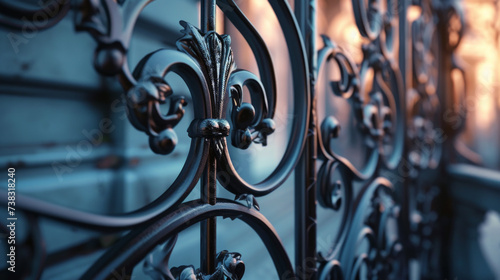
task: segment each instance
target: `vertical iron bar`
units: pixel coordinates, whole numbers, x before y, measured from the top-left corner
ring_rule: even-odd
[[[399,3],[397,13],[399,17],[399,66],[403,83],[403,91],[400,97],[402,101],[400,105],[403,112],[402,116],[407,116],[406,111],[406,98],[409,87],[410,89],[412,74],[412,58],[411,49],[412,39],[407,17],[407,10],[409,6],[409,0],[400,0]],[[403,253],[404,262],[404,266],[401,271],[402,275],[398,275],[403,279],[409,279],[409,261],[411,256],[408,250],[412,246],[409,239],[410,233],[410,205],[411,189],[409,177],[402,182],[403,187],[398,189],[402,190],[400,196],[402,204],[401,215],[402,219],[399,219],[400,224],[399,231],[399,236],[401,236],[403,248],[406,248]],[[405,144],[403,148],[403,164],[407,159],[409,143],[405,132]],[[408,129],[405,121],[403,125],[405,131]]]
[[[216,218],[214,217],[201,222],[200,229],[200,268],[203,273],[207,274],[211,274],[215,272],[216,242]],[[216,159],[213,151],[215,144],[214,140],[211,140],[209,150],[208,161],[201,180],[201,198],[203,202],[214,206],[216,202],[216,188],[217,184],[216,173]],[[216,4],[215,0],[202,0],[201,5],[201,28],[204,33],[215,30],[215,24]]]
[[[445,38],[449,36],[448,32],[447,15],[443,9],[448,4],[447,1],[443,1],[437,11],[439,20],[437,26],[439,34],[439,52],[437,57],[440,59],[439,64],[439,79],[436,93],[437,92],[440,104],[440,125],[443,130],[446,137],[442,145],[442,154],[437,171],[438,169],[439,174],[446,170],[446,166],[455,161],[454,143],[456,135],[456,130],[451,123],[446,120],[447,114],[444,112],[449,112],[458,113],[455,106],[456,102],[452,86],[453,82],[451,75],[453,67],[453,50],[449,50],[448,42]],[[441,219],[440,227],[445,236],[450,236],[453,229],[450,225],[450,221],[446,218],[454,215],[453,210],[453,199],[440,199],[439,204],[443,205],[437,214]],[[450,274],[452,267],[448,261],[449,254],[453,252],[451,249],[454,244],[448,240],[442,243],[439,249],[442,253],[440,255],[440,265],[441,269],[438,273],[447,276]],[[442,180],[440,187],[441,191],[446,192],[451,187],[447,180]],[[485,279],[487,279],[491,277],[479,277]],[[469,210],[467,216],[472,214]],[[482,263],[478,259],[478,264]],[[473,266],[478,267],[478,265]]]
[[[447,136],[443,144],[443,148],[441,160],[439,169],[444,170],[445,166],[445,163],[449,163],[455,161],[454,143],[456,134],[456,130],[450,122],[446,120],[447,116],[444,112],[453,112],[453,114],[458,113],[455,107],[456,101],[452,86],[453,82],[451,76],[451,72],[453,68],[453,64],[452,59],[454,51],[449,49],[448,42],[445,38],[449,36],[448,32],[447,15],[441,8],[441,11],[438,10],[439,16],[438,28],[439,34],[439,56],[440,60],[439,67],[440,79],[438,83],[437,91],[441,108],[441,125],[446,136]],[[447,5],[446,3],[442,3],[443,7]]]
[[[216,10],[216,1],[214,0],[202,0],[201,5],[201,29],[203,33],[207,33],[206,32],[215,30],[215,26],[216,18],[215,20]]]
[[[317,178],[316,171],[317,147],[316,120],[316,107],[315,88],[317,73],[316,28],[316,0],[310,0],[308,1],[295,1],[295,13],[305,42],[309,65],[309,79],[311,94],[311,111],[308,133],[304,150],[295,173],[295,205],[296,233],[295,238],[296,250],[296,254],[295,258],[297,279],[316,279],[317,270],[316,247],[316,182]]]
[[[200,249],[201,264],[200,267],[203,272],[211,275],[215,271],[216,241],[216,218],[214,217],[201,222],[200,231],[201,236]],[[209,144],[211,145],[207,164],[204,171],[201,181],[201,198],[203,202],[213,205],[216,203],[216,186],[217,182],[216,175],[216,159],[212,150],[214,144],[213,142]]]
[[[409,31],[409,26],[407,18],[408,0],[399,0],[399,2],[397,14],[399,15],[399,66],[403,82],[405,93],[404,91],[403,97],[406,97],[406,92],[408,88],[408,82],[411,77],[410,73],[411,73],[412,59],[409,48],[408,40],[412,40],[407,36],[412,34]]]

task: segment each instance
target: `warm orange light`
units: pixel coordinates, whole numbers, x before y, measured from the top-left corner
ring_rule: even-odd
[[[410,6],[407,11],[407,20],[410,22],[412,22],[416,20],[421,15],[422,11],[420,6]]]
[[[335,17],[335,21],[330,21],[326,34],[328,34],[334,42],[335,42],[339,45],[358,63],[362,61],[363,55],[361,48],[364,40],[359,31],[352,15],[353,14],[352,5],[350,1],[342,1],[340,4],[340,10]]]
[[[217,7],[216,12],[216,32],[219,34],[224,34],[225,32],[224,23],[225,17],[224,19],[224,14],[221,9]]]
[[[489,129],[493,122],[495,117],[495,107],[493,87],[493,68],[491,63],[485,62],[479,65],[476,72],[476,79],[478,83],[476,89],[475,96],[477,97],[476,112],[474,112],[476,116],[476,124],[480,127],[484,129]]]
[[[498,119],[498,108],[500,108],[500,94],[499,90],[500,78],[500,54],[499,45],[496,39],[500,31],[500,21],[498,17],[500,13],[500,6],[495,7],[495,1],[479,1],[464,0],[466,14],[467,26],[466,32],[457,52],[462,61],[462,65],[467,73],[468,93],[464,104],[468,113],[468,117],[472,120],[475,128],[469,127],[467,130],[474,135],[489,135],[497,117]],[[450,22],[450,31],[456,31],[463,28],[458,18],[452,18]],[[456,32],[450,32],[450,40],[452,43],[458,39],[458,34],[452,35]]]

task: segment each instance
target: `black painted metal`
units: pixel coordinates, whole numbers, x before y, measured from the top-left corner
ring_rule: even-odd
[[[155,153],[168,154],[176,148],[177,136],[173,129],[184,116],[185,97],[175,97],[164,77],[172,71],[186,81],[193,99],[194,118],[187,132],[192,139],[187,160],[175,181],[158,199],[137,211],[115,216],[97,215],[59,206],[21,195],[17,196],[17,206],[34,217],[46,217],[69,224],[101,231],[132,230],[114,245],[83,275],[81,279],[109,279],[116,270],[130,275],[133,267],[147,257],[144,270],[156,279],[241,279],[245,269],[240,253],[216,252],[216,218],[221,216],[240,219],[249,224],[267,246],[281,279],[408,279],[410,259],[421,260],[421,278],[433,278],[444,275],[430,258],[434,235],[428,233],[436,228],[434,203],[440,187],[429,187],[440,183],[436,175],[445,163],[443,144],[435,141],[436,130],[441,129],[449,135],[456,135],[456,129],[446,126],[439,117],[444,108],[452,108],[457,101],[448,85],[452,69],[459,69],[453,53],[459,42],[449,42],[450,18],[456,15],[463,23],[463,15],[457,2],[449,0],[437,1],[385,1],[386,11],[381,10],[380,0],[352,0],[353,15],[359,31],[364,38],[362,62],[357,63],[335,42],[324,35],[322,49],[316,47],[317,0],[295,1],[294,13],[286,0],[269,0],[283,32],[290,57],[294,116],[289,142],[279,164],[269,177],[257,184],[246,182],[238,173],[229,154],[226,137],[231,136],[231,145],[243,149],[258,144],[266,145],[268,136],[275,132],[274,118],[277,105],[275,71],[265,42],[233,0],[201,0],[201,29],[182,21],[183,35],[177,42],[177,50],[161,49],[146,56],[131,73],[126,57],[134,25],[141,11],[150,1],[83,0],[78,2],[76,28],[91,34],[97,42],[94,65],[101,74],[118,77],[126,93],[130,123],[149,136],[149,144]],[[317,85],[319,76],[329,63],[335,63],[341,71],[340,81],[328,81],[328,92],[350,102],[354,115],[353,129],[359,130],[369,151],[365,167],[357,167],[348,156],[338,154],[331,143],[334,138],[344,137],[337,116],[318,116],[318,96],[324,96]],[[261,213],[255,197],[264,196],[281,186],[295,169],[295,214],[296,230],[295,257],[289,257],[273,227]],[[215,33],[216,4],[244,36],[256,58],[260,77],[246,70],[236,69],[229,36]],[[192,266],[169,268],[168,263],[178,233],[196,222],[201,222],[201,261],[199,271]],[[341,224],[330,249],[318,252],[316,212],[319,207],[341,212]],[[2,2],[0,6],[1,24],[11,28],[19,28],[18,18],[38,12],[24,10]],[[229,176],[219,183],[247,204],[216,198],[219,173]],[[69,1],[53,1],[58,12],[53,14],[49,27],[58,22],[69,10]],[[183,202],[200,179],[202,191],[200,201]],[[451,177],[476,181],[471,174],[463,175],[458,165],[447,169]],[[419,18],[410,24],[405,17],[410,6],[421,8]],[[243,102],[243,87],[250,90],[252,104]],[[171,105],[167,114],[162,114],[159,107],[169,99]],[[44,263],[33,262],[35,274],[40,275]],[[41,255],[38,239],[33,236],[34,250]],[[387,229],[389,221],[398,224],[396,229]],[[1,189],[0,198],[6,202],[7,192]],[[489,177],[476,180],[492,184]],[[450,30],[460,37],[464,30]],[[399,43],[399,52],[394,51],[396,38]],[[429,173],[433,179],[419,180]],[[332,183],[335,174],[340,174],[340,179]],[[31,225],[37,229],[36,218]],[[290,259],[296,259],[294,268]],[[399,24],[399,34],[394,33]],[[231,115],[225,116],[229,107]],[[421,219],[414,219],[417,212]]]
[[[295,250],[296,248],[295,258],[296,276],[300,279],[315,279],[317,274],[316,243],[316,185],[317,181],[315,161],[317,157],[316,110],[316,101],[314,95],[317,74],[316,63],[316,47],[314,38],[315,34],[316,24],[315,16],[317,4],[315,0],[310,1],[299,1],[295,2],[295,13],[302,31],[303,38],[306,38],[306,50],[309,63],[309,84],[311,92],[311,108],[309,118],[309,129],[305,147],[295,173],[295,225]]]

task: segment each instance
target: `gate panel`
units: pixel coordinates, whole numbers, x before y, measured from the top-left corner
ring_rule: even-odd
[[[449,125],[442,112],[453,112],[463,100],[452,81],[452,71],[463,79],[464,74],[454,54],[465,29],[460,1],[403,0],[301,1],[269,0],[270,7],[284,38],[290,69],[278,72],[270,44],[253,24],[245,4],[234,0],[171,1],[164,8],[179,10],[190,9],[177,26],[146,7],[154,1],[56,0],[27,9],[22,3],[0,2],[0,22],[9,41],[1,49],[24,50],[18,56],[2,55],[3,64],[17,66],[1,68],[2,111],[17,122],[49,124],[49,132],[62,134],[56,142],[36,125],[30,125],[41,137],[36,141],[18,127],[10,129],[11,139],[2,140],[3,165],[38,179],[51,167],[59,177],[76,169],[74,180],[59,180],[57,188],[101,184],[118,186],[112,189],[91,188],[88,204],[111,202],[105,214],[88,209],[77,209],[48,193],[36,195],[36,190],[15,193],[15,208],[26,225],[24,240],[16,245],[18,272],[1,272],[22,279],[47,277],[45,266],[56,267],[68,258],[79,257],[89,251],[101,253],[93,255],[92,265],[77,277],[84,279],[124,279],[148,277],[155,279],[242,279],[247,271],[265,268],[245,264],[245,253],[218,246],[216,240],[232,234],[218,230],[221,218],[243,221],[261,241],[272,261],[278,279],[439,279],[448,275],[443,262],[446,231],[449,227],[441,175],[453,154],[453,139],[461,128]],[[294,178],[294,203],[295,241],[290,251],[258,203],[286,187],[291,182]],[[72,67],[37,73],[21,57],[55,66],[58,46],[52,38],[69,26],[74,26],[89,52],[75,55]],[[238,165],[242,155],[230,151],[247,150],[261,158],[272,154],[267,143],[285,142],[282,155],[268,176],[255,184]],[[93,232],[75,237],[83,242],[81,246],[68,245],[46,251],[43,233],[46,219]],[[179,235],[199,226],[200,264],[171,265]],[[29,100],[40,102],[30,118],[11,108],[25,100],[15,94],[37,88]],[[55,147],[37,160],[23,150],[43,141]],[[254,56],[256,69],[239,69],[234,56]],[[226,30],[239,33],[245,41],[234,45],[249,45],[246,52],[234,47]],[[282,130],[277,112],[282,105],[294,115]],[[33,40],[47,47],[40,53],[29,41],[28,23],[38,34]],[[88,142],[78,142],[79,129],[97,124],[100,130],[85,131]],[[178,37],[175,43],[146,42],[156,36]],[[84,79],[76,79],[79,66],[95,68]],[[1,200],[9,206],[13,190],[1,188]],[[63,116],[89,114],[95,117],[77,118],[69,125]],[[287,75],[291,76],[288,93],[278,87]],[[76,143],[76,162],[70,152],[65,143]],[[143,160],[149,163],[136,173],[130,171]],[[140,184],[142,180],[167,187],[161,189]],[[160,156],[145,156],[144,145]],[[43,182],[48,190],[55,183],[49,179]],[[69,273],[56,276],[65,279],[75,276]],[[25,158],[30,172],[22,171]],[[128,118],[131,126],[117,120]],[[293,100],[283,104],[283,95]],[[58,101],[46,102],[47,95]],[[193,12],[199,2],[199,15]],[[21,85],[24,78],[30,85]]]

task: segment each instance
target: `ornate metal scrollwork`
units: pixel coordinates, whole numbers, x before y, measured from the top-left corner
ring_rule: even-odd
[[[323,35],[325,46],[319,53],[319,66],[325,65],[328,60],[334,60],[340,70],[341,75],[340,80],[330,82],[333,92],[337,95],[351,100],[354,112],[360,124],[360,128],[365,136],[365,144],[373,151],[369,161],[370,162],[364,170],[358,170],[345,158],[337,154],[330,148],[329,139],[340,137],[338,121],[332,116],[326,118],[318,131],[322,155],[329,160],[337,160],[348,166],[357,177],[365,179],[369,178],[375,170],[377,158],[380,154],[390,169],[395,168],[402,155],[402,135],[403,120],[401,104],[399,95],[402,89],[399,73],[391,61],[375,50],[375,45],[364,46],[364,59],[359,70],[353,61],[345,54],[343,50]],[[373,80],[368,81],[366,76],[368,71],[373,71]],[[364,93],[365,88],[372,88],[369,92]],[[385,148],[388,144],[392,148],[388,150]]]
[[[268,106],[265,91],[263,86],[256,76],[247,71],[239,70],[231,75],[229,83],[231,87],[231,96],[233,108],[231,116],[231,120],[235,126],[231,136],[233,146],[244,149],[248,148],[252,142],[259,143],[266,147],[267,143],[267,137],[274,132],[276,126],[274,121],[268,117]],[[252,100],[256,100],[258,110],[257,112],[252,104],[243,102],[243,86],[249,88]]]
[[[146,258],[143,264],[143,271],[153,279],[158,280],[224,280],[228,279],[235,280],[241,280],[245,271],[245,266],[241,258],[241,254],[224,250],[218,253],[216,257],[216,261],[217,267],[212,275],[204,275],[199,269],[195,269],[193,265],[175,267],[169,268],[168,264],[171,254],[176,242],[177,237],[169,239],[166,243],[157,246]]]
[[[192,96],[195,117],[188,129],[188,135],[193,139],[192,150],[201,142],[208,143],[214,153],[216,160],[222,162],[224,167],[231,166],[226,145],[225,137],[231,135],[232,145],[246,150],[252,142],[266,145],[268,136],[274,132],[275,126],[273,119],[275,92],[268,93],[257,77],[248,71],[235,69],[229,36],[217,34],[213,29],[204,32],[188,23],[182,22],[184,36],[177,41],[177,50],[159,50],[145,57],[138,65],[133,75],[129,75],[126,64],[120,59],[119,63],[96,63],[96,69],[106,74],[119,74],[124,88],[128,91],[127,96],[130,122],[138,129],[149,135],[151,148],[155,153],[166,154],[172,152],[178,139],[173,129],[183,117],[186,104],[185,98],[175,96],[165,77],[170,72],[176,72],[186,83]],[[101,17],[97,9],[88,9],[80,28],[90,31],[103,47],[99,47],[97,58],[102,48],[110,48],[120,56],[126,53],[129,38],[114,38],[106,32],[97,32],[102,29],[103,24],[95,24]],[[297,160],[306,130],[304,118],[302,122],[297,122],[293,139],[288,150],[289,157],[283,160],[275,179],[276,183],[272,183],[260,192],[268,192],[277,187],[291,171]],[[240,269],[234,271],[222,265],[215,272],[203,275],[192,267],[177,268],[173,276],[181,279],[192,277],[207,279],[217,279],[225,275],[238,280],[243,275]],[[246,199],[249,208],[260,208],[253,195],[259,193],[254,191],[243,191],[230,188],[240,199]],[[124,3],[106,3],[108,9],[128,12]],[[252,103],[243,103],[243,87],[249,90]],[[273,78],[265,77],[267,89],[275,90]],[[226,106],[231,103],[231,125],[226,119]],[[170,108],[166,114],[162,114],[160,105],[170,102]],[[307,102],[298,102],[296,107],[307,110]],[[269,73],[269,67],[264,65],[258,69],[264,73]],[[210,151],[208,158],[210,166],[215,163]],[[103,69],[102,65],[113,64],[114,67]],[[299,87],[294,91],[300,93],[300,80],[296,80]],[[285,9],[289,7],[279,5],[275,9]],[[148,2],[144,2],[136,7],[143,8]],[[236,6],[231,6],[233,11],[240,12]],[[89,1],[85,7],[93,7]],[[114,26],[109,26],[107,30],[113,30]],[[229,174],[238,178],[237,173]],[[297,136],[297,131],[304,136]],[[107,19],[112,20],[113,14]],[[213,168],[210,174],[215,174]],[[307,101],[307,94],[303,99]],[[202,161],[201,166],[206,163]]]
[[[436,113],[440,103],[435,95],[422,95],[414,90],[409,92],[408,97],[408,111],[410,116],[407,134],[408,138],[412,144],[408,156],[411,166],[417,169],[425,169],[429,167],[435,168],[437,166],[441,152],[441,144],[439,141],[441,137],[435,127],[433,122],[436,118]],[[415,172],[412,176],[417,176]]]
[[[443,272],[433,260],[439,258],[441,253],[439,233],[443,226],[439,220],[439,212],[442,207],[440,197],[441,189],[432,183],[434,178],[438,176],[440,165],[443,161],[442,156],[445,152],[447,143],[454,142],[455,135],[462,126],[454,126],[447,123],[448,114],[456,114],[456,109],[464,100],[464,96],[457,92],[453,85],[451,78],[452,71],[457,69],[465,83],[464,71],[458,66],[454,52],[460,41],[463,34],[463,14],[458,1],[420,1],[416,4],[420,9],[420,14],[412,24],[412,46],[413,68],[412,83],[408,91],[407,106],[407,122],[408,126],[407,137],[409,144],[407,157],[410,169],[408,184],[408,195],[413,198],[408,208],[410,252],[412,258],[419,260],[421,264],[420,277],[427,278],[442,278]]]
[[[359,169],[350,161],[349,156],[338,155],[331,147],[330,140],[343,137],[339,122],[336,116],[327,116],[317,130],[322,163],[318,177],[319,186],[317,195],[321,206],[335,210],[341,209],[341,226],[334,239],[334,245],[328,250],[320,252],[320,262],[319,279],[397,279],[401,276],[402,259],[399,254],[403,250],[398,235],[388,236],[387,224],[389,220],[393,228],[398,224],[399,207],[387,192],[392,193],[392,185],[384,178],[371,179],[383,168],[391,170],[397,168],[403,154],[404,128],[403,88],[401,75],[393,57],[394,11],[389,9],[384,13],[380,10],[379,1],[368,1],[367,8],[364,1],[352,1],[357,26],[361,35],[370,41],[363,45],[363,60],[357,65],[340,46],[330,40],[327,36],[323,36],[324,48],[319,51],[318,58],[319,70],[325,69],[328,62],[335,63],[340,73],[339,81],[329,81],[330,88],[335,95],[349,101],[364,144],[370,151],[364,168]],[[356,181],[366,182],[367,187],[357,192],[353,190]],[[334,179],[334,173],[341,174],[340,180]],[[386,7],[392,7],[392,1],[387,1]]]
[[[96,0],[82,0],[79,7],[80,12],[76,14],[76,29],[80,31],[86,31],[90,33],[98,43],[94,58],[94,66],[102,75],[121,75],[122,83],[128,87],[133,84],[126,61],[126,56],[129,46],[133,29],[142,9],[153,0],[128,1]]]
[[[155,153],[162,154],[167,154],[172,152],[177,142],[177,137],[172,128],[180,121],[184,114],[183,106],[188,105],[184,97],[175,97],[170,100],[170,106],[167,114],[163,115],[160,108],[160,104],[164,104],[168,98],[172,95],[172,91],[169,85],[160,77],[149,76],[148,78],[142,77],[141,81],[128,92],[127,96],[128,102],[129,118],[135,127],[146,132],[150,137],[149,143],[151,148]]]
[[[184,36],[176,42],[178,49],[184,52],[197,61],[201,69],[208,87],[210,97],[212,114],[211,119],[199,120],[195,120],[191,125],[188,130],[190,137],[203,137],[209,139],[215,139],[219,158],[223,149],[220,139],[229,135],[230,126],[228,122],[223,118],[225,114],[225,106],[227,103],[227,83],[231,74],[235,67],[233,57],[232,51],[230,47],[230,39],[228,35],[221,36],[213,31],[204,34],[197,28],[190,24],[185,22],[181,22],[184,28],[183,32]]]
[[[145,56],[131,73],[127,61],[132,31],[141,12],[152,0],[81,0],[75,2],[75,24],[77,31],[87,31],[97,42],[93,64],[100,74],[118,77],[126,96],[129,121],[136,129],[147,134],[152,152],[164,155],[172,153],[178,141],[178,126],[188,109],[195,116],[186,130],[191,142],[186,161],[176,179],[157,200],[136,211],[119,215],[99,215],[62,207],[21,195],[17,197],[17,206],[35,216],[47,217],[82,227],[106,231],[129,230],[86,271],[81,279],[108,279],[118,270],[131,274],[137,264],[143,263],[143,271],[153,279],[186,280],[241,280],[246,270],[240,254],[224,250],[216,254],[216,217],[242,220],[258,235],[266,247],[281,279],[312,278],[323,279],[403,279],[410,258],[425,260],[434,254],[432,234],[438,230],[436,207],[438,188],[428,188],[421,175],[437,171],[443,155],[442,131],[452,139],[459,128],[451,128],[441,116],[443,109],[456,107],[461,97],[444,98],[455,88],[446,85],[451,71],[457,70],[464,75],[453,53],[458,46],[464,31],[463,13],[456,1],[412,0],[411,5],[420,7],[421,13],[411,24],[411,37],[406,38],[405,29],[396,43],[396,17],[405,15],[408,1],[378,0],[351,0],[358,33],[363,37],[362,57],[357,64],[341,46],[323,35],[324,47],[316,51],[316,1],[296,1],[294,13],[286,0],[268,1],[278,20],[289,52],[294,115],[285,152],[268,177],[257,183],[248,183],[236,170],[228,148],[228,140],[234,147],[245,150],[253,144],[267,145],[276,129],[275,114],[278,100],[273,62],[265,42],[234,0],[202,0],[202,29],[181,20],[183,29],[174,49],[160,49]],[[285,182],[293,170],[296,174],[295,199],[297,236],[295,269],[276,231],[261,213],[256,197],[269,194]],[[218,34],[214,29],[216,4],[247,41],[257,62],[258,74],[236,68],[229,35]],[[169,262],[178,234],[195,223],[201,223],[202,259],[199,270],[193,265],[169,267]],[[327,83],[327,91],[348,104],[353,117],[347,120],[348,127],[340,115],[317,116],[318,89],[316,80],[330,62],[336,65],[341,77]],[[316,249],[316,204],[339,216],[339,227],[329,248]],[[341,154],[333,140],[344,138],[348,128],[359,133],[358,149],[366,152],[363,166],[356,165],[352,155]],[[24,15],[33,15],[39,10],[25,10],[0,1],[0,24],[19,29],[19,20]],[[57,0],[48,3],[57,9],[42,29],[60,21],[70,9],[69,1]],[[396,60],[398,43],[402,52],[411,51],[411,74],[403,78]],[[182,79],[192,98],[177,95],[166,76],[173,72]],[[217,182],[235,195],[234,202],[216,196]],[[189,202],[184,201],[200,180],[202,187],[201,199]],[[400,162],[409,162],[410,173],[402,175]],[[421,275],[433,275],[430,268],[424,267]],[[401,219],[409,219],[407,228],[400,224]],[[412,48],[406,48],[406,39],[412,39]],[[399,233],[407,233],[412,237],[405,240]],[[402,197],[410,199],[408,205],[402,204]],[[41,243],[33,234],[29,241]],[[391,174],[398,178],[392,182],[387,179]],[[305,268],[309,256],[313,264]],[[33,274],[41,272],[34,264]],[[33,221],[35,234],[40,230]],[[7,195],[0,191],[2,199]]]
[[[222,251],[216,256],[217,262],[217,267],[214,273],[210,275],[203,275],[199,270],[195,270],[193,266],[185,266],[177,267],[172,269],[172,273],[175,279],[176,280],[224,280],[229,279],[234,280],[238,280],[242,279],[244,273],[245,267],[241,259],[241,255],[238,253],[230,253],[226,251]]]
[[[170,103],[170,108],[166,116],[162,115],[159,105],[165,102],[172,94],[171,88],[163,79],[166,73],[145,73],[141,70],[145,65],[154,63],[149,55],[142,61],[134,72],[134,77],[129,77],[125,59],[130,39],[130,32],[141,9],[151,1],[144,1],[133,4],[129,3],[105,2],[106,7],[112,13],[105,13],[98,1],[84,1],[81,7],[82,11],[77,28],[90,32],[99,43],[95,58],[96,69],[102,73],[112,75],[121,74],[125,89],[129,91],[127,96],[131,122],[136,128],[145,132],[150,136],[150,145],[153,151],[160,154],[169,154],[174,148],[178,138],[172,128],[180,121],[184,113],[183,106],[188,105],[183,97],[175,97]],[[268,113],[267,96],[263,86],[255,75],[243,70],[234,71],[235,67],[229,36],[219,35],[213,31],[203,34],[198,28],[181,20],[184,36],[177,41],[177,48],[192,58],[198,65],[206,84],[206,89],[212,97],[205,102],[211,102],[212,120],[197,118],[191,125],[188,131],[191,137],[200,137],[214,139],[229,136],[230,126],[225,119],[225,108],[230,94],[234,108],[231,118],[236,128],[232,133],[232,142],[235,147],[246,149],[253,141],[266,145],[268,136],[274,132],[275,126],[273,119],[267,118]],[[257,113],[251,103],[242,103],[243,87],[248,87],[257,105]],[[224,148],[220,139],[214,142],[219,158]],[[120,25],[108,23],[125,20],[129,20],[123,24],[128,33],[117,29]]]
[[[354,205],[355,212],[349,212],[349,219],[343,230],[344,237],[338,246],[343,249],[337,253],[322,261],[319,279],[342,279],[363,278],[362,272],[364,266],[367,279],[399,279],[401,262],[399,254],[403,251],[398,235],[390,229],[396,225],[399,214],[399,209],[392,197],[393,190],[391,185],[385,178],[377,178],[363,190],[359,202]]]
[[[220,217],[241,220],[250,226],[260,237],[272,258],[279,276],[294,276],[294,271],[278,235],[267,219],[258,211],[236,202],[224,199],[218,199],[217,205],[206,204],[199,200],[185,203],[180,205],[166,216],[143,227],[137,228],[130,232],[95,262],[93,266],[83,275],[82,279],[108,279],[115,270],[123,270],[131,272],[131,268],[144,260],[143,269],[146,273],[156,279],[185,279],[181,277],[192,277],[186,279],[220,279],[223,275],[234,277],[228,279],[240,279],[245,272],[245,268],[239,253],[230,253],[226,251],[221,251],[216,258],[217,269],[212,273],[200,273],[191,266],[186,266],[169,269],[168,262],[176,240],[176,235],[192,225],[209,218]]]

